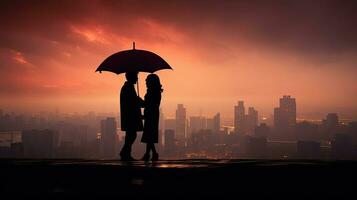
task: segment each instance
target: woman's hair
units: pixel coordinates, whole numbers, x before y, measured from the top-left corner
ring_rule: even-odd
[[[163,91],[162,86],[160,82],[160,81],[159,77],[155,74],[149,74],[146,79],[148,90],[153,91],[157,91],[161,92]]]

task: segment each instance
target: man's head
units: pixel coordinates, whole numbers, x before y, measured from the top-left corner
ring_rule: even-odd
[[[135,84],[137,82],[138,78],[138,72],[126,72],[125,76],[126,76],[127,81],[133,84]]]

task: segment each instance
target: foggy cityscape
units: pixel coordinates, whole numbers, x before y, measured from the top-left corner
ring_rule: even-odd
[[[232,105],[233,120],[226,124],[221,122],[221,116],[219,111],[213,116],[188,116],[186,106],[178,103],[174,117],[169,117],[160,109],[159,136],[158,150],[164,159],[236,159],[240,158],[263,159],[319,159],[323,160],[338,159],[357,159],[357,121],[348,121],[339,119],[338,113],[326,113],[326,117],[318,121],[314,120],[297,120],[297,109],[298,99],[287,95],[280,97],[278,105],[274,109],[272,118],[260,117],[259,112],[247,102],[241,100],[237,101],[236,105]],[[0,157],[5,158],[62,158],[105,159],[118,159],[120,149],[123,144],[124,133],[120,130],[119,113],[100,113],[90,112],[86,114],[70,113],[61,113],[58,109],[53,112],[43,112],[29,115],[12,113],[5,110],[0,110]],[[144,147],[137,141],[133,148],[134,156],[138,157],[144,152]]]
[[[113,196],[117,199],[228,199],[299,199],[356,199],[355,183],[357,177],[357,0],[335,0],[119,0],[0,0],[0,192],[2,199],[42,197],[74,197],[78,199]]]

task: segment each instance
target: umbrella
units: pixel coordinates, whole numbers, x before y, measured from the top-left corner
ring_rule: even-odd
[[[152,73],[159,70],[164,69],[172,69],[172,67],[162,58],[156,54],[152,52],[144,50],[135,49],[135,42],[133,42],[133,49],[129,50],[121,51],[111,55],[102,62],[96,70],[96,72],[99,71],[99,72],[106,71],[112,72],[117,74],[129,72],[145,72]],[[138,96],[139,94],[139,87],[138,90]],[[137,86],[138,88],[138,83]]]

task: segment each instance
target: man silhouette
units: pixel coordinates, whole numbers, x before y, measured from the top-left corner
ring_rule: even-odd
[[[137,136],[137,131],[143,131],[143,124],[142,120],[141,107],[143,107],[144,102],[141,98],[137,96],[134,86],[137,82],[138,78],[138,72],[127,72],[125,75],[127,80],[121,89],[120,96],[120,102],[121,124],[121,130],[126,132],[124,145],[120,153],[121,160],[129,161],[134,160],[131,155],[132,144],[133,144]]]

